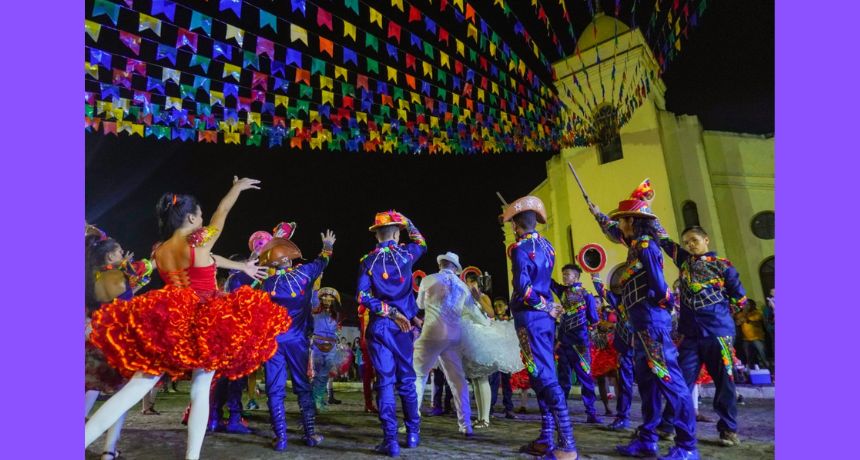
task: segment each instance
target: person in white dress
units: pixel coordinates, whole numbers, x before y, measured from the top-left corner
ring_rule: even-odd
[[[425,310],[424,324],[420,335],[414,345],[413,362],[416,378],[416,389],[420,408],[428,375],[432,368],[439,362],[451,388],[458,418],[459,431],[468,437],[472,436],[472,427],[468,384],[462,362],[461,325],[465,304],[472,304],[473,300],[466,285],[457,275],[462,269],[457,254],[448,252],[437,257],[440,272],[429,275],[422,280],[418,293],[417,302],[419,308]]]

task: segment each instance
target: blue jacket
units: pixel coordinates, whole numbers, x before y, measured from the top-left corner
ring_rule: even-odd
[[[565,286],[551,279],[551,291],[559,298],[565,312],[559,318],[560,326],[558,330],[559,337],[562,343],[584,343],[588,341],[589,335],[589,326],[600,322],[594,297],[578,282],[570,286]]]
[[[277,337],[278,343],[307,337],[308,332],[313,329],[313,322],[311,310],[312,297],[314,293],[313,287],[317,278],[321,276],[329,262],[331,254],[331,248],[324,248],[318,258],[307,264],[299,265],[285,269],[279,269],[263,282],[263,288],[270,294],[273,301],[287,309],[288,314],[292,320],[291,329]]]
[[[407,244],[398,244],[393,241],[380,242],[373,250],[361,258],[358,280],[357,302],[367,308],[373,316],[388,317],[394,308],[410,320],[414,317],[418,309],[412,286],[413,265],[427,250],[426,241],[410,220],[407,228],[411,242]]]
[[[735,336],[736,329],[732,314],[734,309],[742,308],[746,301],[745,291],[739,279],[739,274],[729,260],[717,257],[713,251],[700,256],[693,256],[669,238],[661,238],[661,245],[680,270],[680,302],[681,306],[678,330],[685,337]]]
[[[552,306],[551,278],[555,260],[554,248],[549,241],[541,236],[537,231],[520,235],[516,242],[509,246],[507,251],[512,263],[512,277],[513,291],[510,303],[510,308],[513,313],[530,309],[549,312]]]

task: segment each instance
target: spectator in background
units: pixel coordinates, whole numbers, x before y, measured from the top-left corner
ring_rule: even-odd
[[[769,368],[769,364],[765,354],[765,333],[764,316],[754,300],[749,299],[746,308],[735,315],[735,320],[740,332],[747,366],[751,367],[757,363],[763,368]]]

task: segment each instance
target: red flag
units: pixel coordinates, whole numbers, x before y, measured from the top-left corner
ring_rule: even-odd
[[[410,5],[409,18],[408,22],[420,21],[422,18],[420,10],[415,7],[416,6]]]
[[[387,38],[394,38],[399,45],[400,40],[401,26],[392,21],[389,21],[388,33]]]
[[[439,40],[441,41],[445,41],[447,45],[448,43],[449,45],[449,32],[445,29],[443,27],[439,27]]]

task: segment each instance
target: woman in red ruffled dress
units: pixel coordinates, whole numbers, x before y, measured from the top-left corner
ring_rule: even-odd
[[[208,226],[204,227],[200,206],[193,196],[168,193],[162,196],[156,207],[161,235],[164,241],[153,250],[158,272],[167,287],[135,297],[129,301],[116,300],[103,306],[93,314],[90,341],[101,349],[110,365],[130,378],[127,384],[104,404],[85,425],[85,446],[89,445],[150,390],[165,373],[175,378],[191,372],[191,412],[189,416],[186,459],[198,459],[208,420],[210,384],[215,373],[234,379],[249,374],[276,352],[276,336],[288,330],[290,324],[285,310],[272,302],[267,293],[245,286],[229,294],[222,294],[216,285],[216,266],[246,270],[250,266],[212,255],[211,250],[224,226],[227,215],[243,190],[258,189],[259,180],[234,178],[233,186],[221,201]]]

